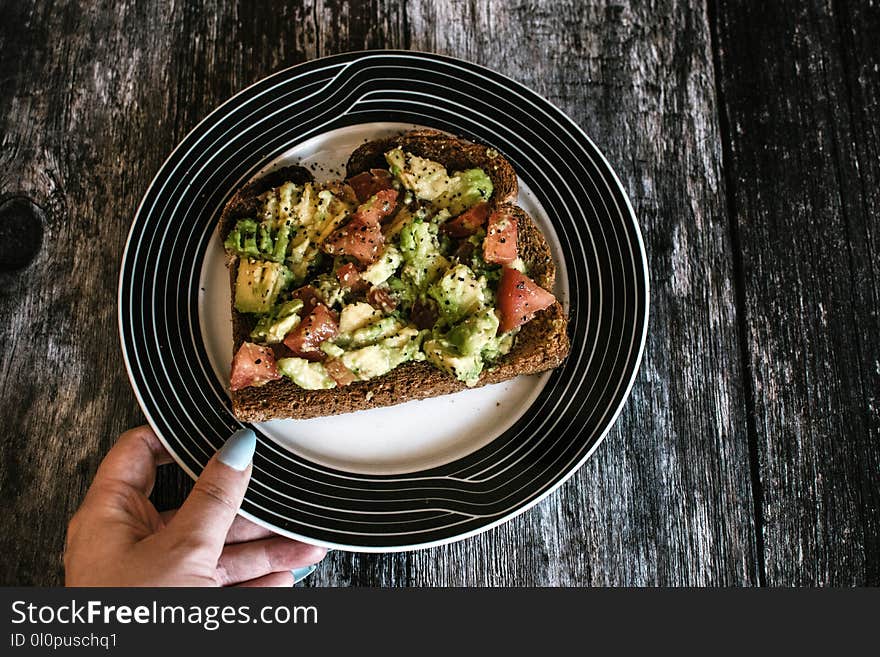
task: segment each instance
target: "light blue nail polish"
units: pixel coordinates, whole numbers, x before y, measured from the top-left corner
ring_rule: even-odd
[[[293,574],[294,580],[294,584],[298,583],[310,575],[316,570],[317,566],[312,564],[311,566],[295,569],[290,572]]]
[[[251,429],[240,429],[231,435],[218,453],[218,460],[228,466],[236,470],[241,471],[245,470],[251,462],[255,451],[256,443],[256,435]]]

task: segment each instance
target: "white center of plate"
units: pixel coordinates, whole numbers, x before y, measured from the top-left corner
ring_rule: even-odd
[[[546,384],[549,373],[523,376],[498,384],[431,399],[413,401],[395,406],[306,420],[276,420],[255,425],[280,446],[314,462],[339,470],[367,474],[400,474],[443,465],[479,449],[500,435],[524,414]],[[221,241],[216,230],[208,247],[200,278],[199,313],[203,340],[216,376],[227,389],[232,355],[231,309],[229,282]],[[342,128],[322,134],[294,147],[271,163],[259,174],[284,164],[299,164],[311,168],[318,182],[343,177],[346,161],[353,150],[364,142],[420,126],[397,123],[373,123]],[[521,180],[518,203],[535,219],[550,245],[558,269],[556,294],[567,310],[568,293],[567,278],[559,242],[543,209]]]

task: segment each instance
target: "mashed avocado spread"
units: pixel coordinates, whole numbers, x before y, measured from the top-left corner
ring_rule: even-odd
[[[370,170],[342,182],[296,184],[288,182],[261,195],[258,215],[238,221],[224,243],[226,250],[239,258],[234,291],[234,308],[253,318],[251,342],[274,350],[279,373],[306,390],[328,389],[380,376],[409,361],[424,361],[470,385],[476,384],[482,371],[511,349],[517,329],[500,333],[496,297],[502,264],[487,262],[483,247],[493,184],[481,168],[450,172],[441,164],[396,148],[385,153],[387,168]],[[503,264],[523,271],[522,261]]]

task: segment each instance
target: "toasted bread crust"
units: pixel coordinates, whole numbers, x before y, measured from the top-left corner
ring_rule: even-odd
[[[282,418],[312,418],[398,404],[413,400],[439,396],[469,389],[466,384],[424,362],[408,362],[380,377],[329,390],[307,391],[285,378],[264,385],[231,392],[233,411],[238,420],[256,422]],[[477,167],[484,168],[493,180],[496,193],[504,194],[492,202],[497,207],[503,206],[517,216],[519,252],[533,280],[546,289],[553,289],[556,272],[549,247],[543,235],[527,213],[513,204],[517,194],[516,176],[509,164],[500,156],[486,153],[489,149],[433,131],[413,131],[400,136],[364,144],[353,153],[346,168],[349,176],[371,168],[385,166],[383,154],[388,149],[400,146],[420,156],[442,162],[451,170]],[[482,373],[476,386],[498,383],[523,374],[533,374],[558,367],[568,354],[567,317],[558,301],[522,327],[510,352],[495,365]],[[258,194],[287,180],[306,182],[312,175],[300,167],[278,170],[300,178],[286,177],[275,172],[248,185],[233,197],[221,216],[221,235],[225,237],[236,220],[255,213]],[[254,322],[232,308],[234,353],[248,337]],[[232,256],[228,261],[233,290],[238,260]],[[284,345],[274,345],[278,358],[290,355]]]

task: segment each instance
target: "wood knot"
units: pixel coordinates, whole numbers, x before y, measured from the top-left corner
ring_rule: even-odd
[[[43,234],[43,213],[40,207],[28,198],[23,196],[12,196],[0,202],[0,271],[15,271],[25,268],[34,258],[41,246]]]

